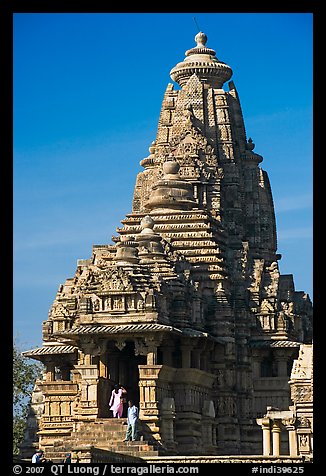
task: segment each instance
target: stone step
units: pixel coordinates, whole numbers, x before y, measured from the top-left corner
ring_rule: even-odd
[[[98,423],[114,422],[127,421],[127,418],[123,417],[124,418],[117,418],[107,417],[104,417],[100,418],[96,418],[96,420],[92,420]]]
[[[140,451],[129,449],[131,450],[115,450],[111,449],[113,450],[108,450],[116,453],[131,455],[140,457],[149,456],[158,456],[159,454],[159,452],[158,451],[153,449],[145,451]]]
[[[97,440],[97,441],[92,442],[92,445],[98,447],[110,449],[110,448],[116,450],[114,451],[118,451],[130,448],[132,449],[136,449],[140,451],[145,451],[156,448],[153,445],[145,444],[132,445],[132,446],[122,442],[122,441],[114,443],[113,442],[101,441]],[[76,446],[81,445],[85,443],[85,441],[76,441],[70,448],[74,446]],[[66,449],[58,448],[56,448],[55,451],[59,451],[62,450],[66,451]]]
[[[123,453],[128,452],[132,452],[136,451],[141,453],[145,452],[147,454],[148,451],[156,451],[153,446],[148,444],[144,444],[141,442],[135,442],[125,443],[121,442],[118,444],[105,444],[98,442],[95,446],[99,448],[111,451],[119,452]],[[60,456],[64,456],[67,451],[72,451],[71,448],[74,445],[68,445],[64,446],[49,448],[45,451],[47,456],[53,455]],[[76,444],[76,442],[73,443]]]
[[[75,433],[82,433],[87,434],[92,433],[116,431],[126,431],[127,427],[127,425],[123,426],[101,426],[97,428],[96,427],[82,428]]]
[[[120,432],[102,432],[82,433],[77,433],[75,437],[76,438],[82,439],[86,439],[90,440],[94,438],[101,438],[111,440],[121,440],[125,439],[126,431],[122,431]]]
[[[120,442],[124,440],[126,435],[125,431],[123,434],[119,435],[105,435],[107,434],[101,435],[79,435],[74,438],[75,441],[86,441],[90,442],[97,441],[118,442]],[[145,440],[140,440],[143,441]]]
[[[48,448],[46,451],[46,455],[55,454],[57,455],[62,453],[64,455],[67,451],[71,452],[71,448],[70,446],[68,447],[52,448]]]
[[[123,428],[127,426],[127,422],[126,421],[122,421],[118,420],[120,421],[109,422],[111,421],[98,423],[88,424],[90,423],[85,424],[85,423],[79,426],[79,431],[83,431],[83,430],[87,431],[90,430],[103,428],[108,429],[119,429]]]
[[[142,440],[124,442],[127,428],[127,419],[112,419],[106,418],[98,420],[82,422],[79,426],[79,430],[73,433],[69,436],[64,437],[59,440],[55,441],[53,446],[47,450],[47,458],[54,462],[62,462],[67,451],[73,451],[74,447],[87,443],[97,448],[118,453],[134,456],[158,456],[160,451],[157,451],[155,443],[151,444],[148,440],[144,440],[140,424],[139,433]]]
[[[126,434],[124,433],[125,434],[118,436],[120,437],[114,437],[106,435],[94,435],[91,437],[84,437],[83,435],[79,435],[72,439],[71,441],[86,442],[91,444],[95,441],[101,441],[114,444],[122,442],[124,442]],[[153,442],[149,442],[148,440],[142,439],[138,439],[137,441],[142,443],[140,444],[153,444]]]
[[[131,452],[146,453],[146,455],[148,451],[158,451],[153,448],[154,447],[148,446],[149,447],[143,446],[136,446],[130,447],[122,445],[110,445],[96,444],[98,445],[93,445],[97,448],[110,451],[122,453]],[[62,448],[58,449],[52,450],[48,449],[46,452],[46,457],[55,456],[64,456],[67,451],[74,451],[71,449]]]
[[[118,434],[116,435],[125,434],[127,430],[127,426],[123,428],[119,428],[112,429],[114,428],[105,428],[93,429],[88,431],[84,430],[72,433],[72,435],[76,435],[79,434],[85,436],[94,436],[99,434],[103,435]]]
[[[109,445],[106,447],[114,449],[113,448],[117,451],[124,450],[128,450],[128,449],[140,451],[145,451],[149,450],[153,448],[151,445],[141,444],[133,445],[129,445],[125,443],[121,443],[119,444],[113,445]]]
[[[136,447],[140,447],[144,450],[154,448],[154,445],[149,442],[145,440],[141,440],[125,442],[124,439],[119,440],[115,441],[106,439],[97,438],[92,440],[92,445],[94,445],[108,448],[111,447],[124,449],[129,447],[132,448]],[[85,440],[77,438],[73,440],[70,444],[70,446],[76,445],[85,444]],[[56,446],[55,450],[63,449],[67,448],[67,444],[57,447]]]
[[[109,434],[115,434],[126,433],[127,427],[126,425],[125,427],[115,428],[94,428],[87,430],[83,429],[77,432],[73,432],[72,435],[80,434],[84,435]]]
[[[152,451],[141,452],[133,451],[125,451],[122,453],[131,456],[141,457],[148,456],[159,456],[159,452],[154,450]]]
[[[112,435],[114,434],[103,434],[85,435],[79,434],[74,437],[75,442],[76,441],[84,441],[82,442],[88,441],[92,442],[93,441],[116,442],[120,442],[125,440],[126,432],[122,432],[124,433]],[[148,443],[147,442],[149,441],[144,439],[140,439],[136,441],[140,441]]]
[[[112,447],[107,448],[101,447],[101,449],[118,453],[123,454],[141,457],[144,456],[158,456],[159,452],[158,451],[153,449],[149,449],[145,451],[140,451],[136,449],[130,448],[126,449],[118,448],[110,448]]]
[[[99,434],[104,435],[117,434],[115,435],[125,434],[127,429],[127,427],[125,427],[125,428],[117,430],[118,429],[111,430],[113,429],[102,429],[94,430],[94,429],[87,432],[88,431],[83,431],[72,433],[72,435],[76,435],[80,434],[84,436],[94,436]]]
[[[159,452],[151,448],[147,449],[143,449],[135,447],[128,446],[122,447],[111,447],[96,445],[96,447],[105,450],[122,454],[139,457],[146,456],[159,456]],[[60,449],[59,451],[57,450],[52,451],[48,450],[45,455],[46,458],[54,462],[63,462],[66,452],[70,450],[64,449]]]
[[[85,421],[81,422],[82,427],[83,426],[106,425],[122,425],[127,423],[127,419],[125,418],[116,419],[112,418],[113,419],[108,418],[108,419],[97,420],[91,421]]]
[[[123,431],[125,432],[127,428],[127,424],[126,426],[114,427],[103,427],[103,426],[96,428],[92,427],[87,429],[83,428],[78,431],[73,433],[73,434],[77,433],[88,434],[101,433],[119,432]]]

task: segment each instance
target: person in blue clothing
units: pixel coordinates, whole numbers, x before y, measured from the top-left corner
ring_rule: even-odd
[[[35,463],[41,463],[43,458],[43,451],[39,449],[39,450],[36,451],[32,457],[32,461],[30,462]]]
[[[129,400],[128,403],[128,411],[127,422],[128,424],[126,433],[125,442],[130,440],[135,441],[137,440],[137,435],[138,413],[138,409],[134,404],[133,400]]]

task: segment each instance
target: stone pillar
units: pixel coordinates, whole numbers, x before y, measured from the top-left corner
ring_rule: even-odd
[[[214,347],[214,343],[211,341],[202,341],[201,344],[202,352],[201,357],[200,368],[205,371],[208,372],[210,371],[209,367],[210,357],[210,352],[213,351]]]
[[[207,361],[208,359],[208,353],[209,352],[205,351],[201,354],[201,357],[200,368],[205,371],[209,370],[208,369]]]
[[[156,365],[157,363],[157,347],[152,346],[148,348],[147,359],[147,365]]]
[[[275,349],[278,350],[274,353],[274,357],[277,363],[277,371],[278,377],[287,377],[287,367],[288,353],[283,351],[285,350],[283,349]]]
[[[257,349],[253,349],[252,352],[253,361],[252,365],[253,371],[253,378],[256,379],[260,378],[261,374],[261,364],[262,358],[263,358],[261,354]]]
[[[75,367],[81,373],[81,396],[80,403],[78,409],[79,414],[89,418],[94,418],[98,416],[98,370],[97,365],[80,365]]]
[[[175,436],[174,423],[176,415],[175,410],[175,403],[174,398],[164,397],[161,407],[161,436],[164,447],[170,451],[175,449],[177,444],[175,441]]]
[[[75,369],[78,370],[81,376],[81,396],[77,412],[81,418],[94,419],[98,417],[99,407],[98,389],[99,375],[98,365],[92,363],[92,358],[96,353],[97,348],[91,340],[83,342],[84,351],[83,352],[84,356],[83,363],[75,366]]]
[[[216,380],[216,375],[205,372],[199,369],[191,368],[178,368],[175,373],[173,390],[176,406],[176,436],[178,443],[178,450],[180,454],[200,454],[205,449],[203,446],[203,438],[211,439],[211,434],[207,436],[207,424],[202,422],[207,416],[202,414],[209,410],[205,405],[205,412],[203,409],[204,402],[212,393],[212,388],[213,384]],[[208,424],[212,424],[211,417]],[[204,404],[209,406],[211,404]]]
[[[104,346],[103,347],[99,356],[98,366],[99,376],[99,389],[98,393],[99,411],[99,417],[109,417],[110,415],[108,403],[110,398],[110,385],[108,367],[108,352]]]
[[[215,450],[214,445],[213,428],[215,430],[214,426],[213,426],[215,418],[215,413],[214,404],[212,400],[205,400],[203,405],[202,418],[202,444],[204,451],[210,454]]]
[[[278,419],[273,421],[272,430],[273,452],[273,456],[279,456],[281,452],[281,423]]]
[[[260,419],[256,419],[257,424],[261,426],[262,427],[263,439],[263,455],[268,457],[271,453],[271,444],[270,423],[270,419],[268,418],[262,418]]]
[[[192,316],[193,318],[193,322],[196,324],[200,324],[201,320],[201,303],[200,298],[193,298],[193,312]]]
[[[212,443],[214,447],[217,446],[217,426],[218,426],[215,422],[212,426]]]
[[[148,335],[144,340],[138,339],[135,343],[135,355],[141,354],[147,356],[147,365],[152,366],[157,364],[157,352],[158,348],[162,342],[162,336]]]
[[[181,345],[182,361],[182,368],[191,368],[191,346],[189,345]]]
[[[173,366],[173,355],[172,357],[173,350],[173,346],[168,345],[164,345],[162,348],[163,354],[163,363],[164,365]]]
[[[53,362],[48,362],[46,365],[46,380],[47,382],[56,380],[55,379],[55,366]]]
[[[151,436],[158,441],[161,441],[160,426],[162,422],[160,405],[164,400],[171,392],[170,386],[175,373],[175,369],[162,365],[138,365],[139,373],[139,388],[140,392],[139,415],[140,419],[145,423],[147,428],[150,429]],[[169,439],[171,436],[171,421],[169,422],[174,416],[171,408],[167,420],[167,426],[164,430]]]
[[[296,431],[295,424],[295,420],[296,419],[292,418],[290,419],[286,419],[281,421],[285,426],[288,432],[289,444],[289,450],[290,456],[297,456],[298,454],[297,436]]]
[[[193,367],[199,369],[200,369],[201,363],[201,352],[203,352],[199,349],[196,349],[192,350],[193,363]]]
[[[108,376],[107,360],[108,354],[107,356],[107,351],[105,351],[101,353],[99,357],[99,377],[105,378],[105,380]]]

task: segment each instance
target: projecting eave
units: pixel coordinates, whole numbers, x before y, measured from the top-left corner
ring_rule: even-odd
[[[144,336],[144,334],[153,332],[158,333],[167,333],[179,336],[194,338],[200,338],[211,339],[218,342],[223,343],[223,341],[205,332],[200,331],[196,329],[188,328],[181,329],[171,326],[154,323],[142,323],[138,324],[110,325],[85,325],[54,334],[61,337],[68,337],[71,339],[77,339],[82,336],[94,336],[98,335],[102,337],[106,336],[109,337],[113,335],[129,335],[134,334]]]
[[[55,335],[68,337],[73,338],[76,336],[87,335],[95,335],[100,334],[102,338],[103,335],[122,334],[141,333],[149,331],[152,332],[182,332],[174,327],[160,324],[152,323],[146,323],[144,324],[140,323],[138,324],[108,325],[103,324],[83,325],[64,331],[56,333]]]
[[[76,346],[71,345],[61,344],[55,343],[57,344],[52,344],[41,346],[43,347],[36,348],[22,352],[22,356],[26,357],[41,361],[43,357],[49,355],[53,355],[74,354],[78,350]]]
[[[250,346],[254,348],[299,348],[301,344],[301,343],[296,341],[282,340],[255,340],[257,341],[252,341],[250,342]]]

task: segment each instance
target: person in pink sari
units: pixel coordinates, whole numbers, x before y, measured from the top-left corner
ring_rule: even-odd
[[[113,389],[111,395],[111,397],[109,403],[109,408],[113,413],[113,417],[116,418],[121,418],[123,411],[123,395],[127,393],[127,392],[123,386],[116,384]]]

